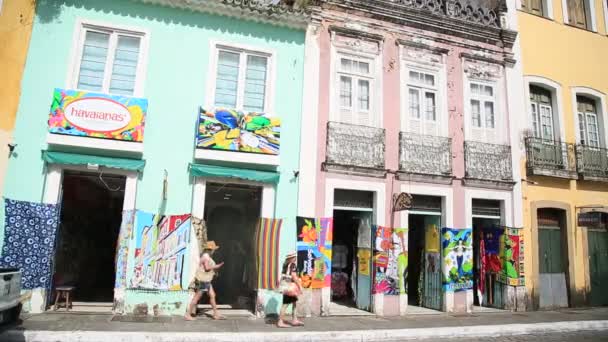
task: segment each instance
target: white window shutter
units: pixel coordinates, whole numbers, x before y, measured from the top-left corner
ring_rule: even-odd
[[[85,38],[80,66],[77,88],[83,90],[103,91],[104,78],[109,49],[110,34],[91,31],[87,31]]]

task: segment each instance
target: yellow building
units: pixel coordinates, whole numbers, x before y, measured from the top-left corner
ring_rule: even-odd
[[[608,234],[606,230],[608,199],[608,114],[607,108],[608,86],[608,0],[517,0],[519,8],[517,17],[525,88],[526,122],[519,125],[527,127],[523,132],[526,153],[522,161],[523,218],[526,229],[525,242],[525,270],[529,299],[534,308],[592,305],[608,305]]]
[[[0,0],[0,78],[2,83],[0,89],[0,196],[3,188],[4,177],[8,161],[11,155],[11,146],[13,142],[12,132],[14,127],[16,114],[20,95],[22,74],[25,64],[32,28],[35,9],[35,0]],[[12,152],[18,154],[17,149]]]

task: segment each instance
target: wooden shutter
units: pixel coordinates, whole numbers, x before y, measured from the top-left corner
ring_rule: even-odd
[[[569,24],[582,28],[587,29],[587,22],[585,4],[585,0],[568,0],[568,8]]]
[[[543,0],[522,0],[522,8],[526,11],[533,14],[542,16],[544,15],[543,10]]]

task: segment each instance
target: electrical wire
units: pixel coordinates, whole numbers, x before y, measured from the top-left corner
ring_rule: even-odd
[[[116,192],[121,190],[121,186],[120,185],[115,189],[110,188],[108,184],[104,181],[102,177],[103,173],[103,171],[100,171],[99,176],[98,178],[107,189],[108,190],[112,192]]]

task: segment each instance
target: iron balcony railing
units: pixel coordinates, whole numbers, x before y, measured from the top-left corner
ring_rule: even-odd
[[[525,139],[526,153],[527,158],[526,162],[527,170],[529,175],[540,175],[571,178],[576,178],[575,148],[573,144],[533,137],[529,137]]]
[[[465,178],[476,180],[492,181],[497,182],[513,182],[512,174],[511,147],[507,145],[492,144],[473,141],[465,141]]]
[[[576,150],[577,170],[580,176],[584,179],[606,181],[608,181],[608,149],[592,147],[584,145],[577,145]]]
[[[404,132],[400,132],[399,139],[400,143],[399,148],[399,171],[405,173],[447,176],[452,175],[452,139],[447,137],[443,137]]]
[[[385,130],[381,128],[354,125],[336,122],[328,122],[327,129],[326,164],[350,167],[378,169],[385,169]]]

